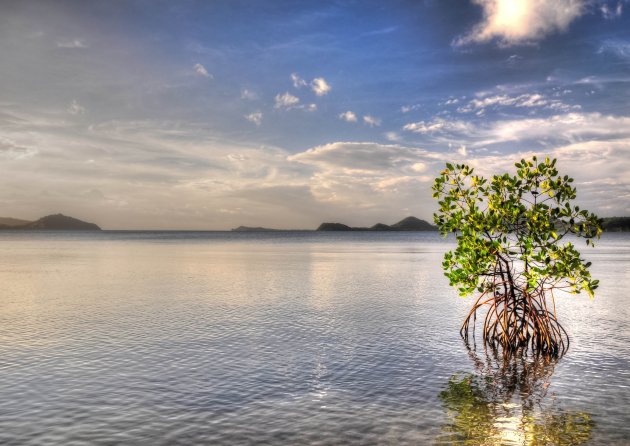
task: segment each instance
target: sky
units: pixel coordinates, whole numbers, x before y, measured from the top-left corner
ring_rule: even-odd
[[[567,0],[265,1],[217,0],[201,1],[113,0],[108,2],[4,0],[0,1],[0,216],[32,219],[58,212],[96,223],[106,229],[193,229],[226,230],[240,225],[312,230],[325,220],[366,227],[379,222],[391,224],[411,214],[430,221],[437,207],[429,188],[446,162],[465,162],[484,175],[514,171],[513,163],[531,155],[557,157],[559,170],[574,177],[580,205],[603,216],[630,215],[630,0]]]

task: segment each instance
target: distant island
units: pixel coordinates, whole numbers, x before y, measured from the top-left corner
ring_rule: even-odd
[[[239,226],[239,227],[231,229],[231,231],[236,232],[268,232],[283,231],[279,229],[275,229],[260,227]]]
[[[370,227],[351,227],[341,223],[322,223],[315,231],[437,231],[436,227],[423,220],[410,216],[392,225],[387,225],[382,223],[378,223]],[[234,232],[261,232],[280,231],[280,229],[274,229],[262,227],[256,227],[240,226],[231,230]]]
[[[78,219],[60,214],[55,214],[43,217],[35,221],[29,221],[12,218],[4,218],[0,217],[0,230],[62,230],[85,231],[101,231],[100,227],[93,223],[89,223]]]
[[[84,231],[100,231],[101,229],[98,225],[67,216],[59,213],[43,217],[35,221],[31,221],[8,217],[0,217],[0,230],[61,230]],[[377,232],[398,231],[437,231],[437,227],[423,220],[410,216],[394,224],[390,225],[382,223],[377,223],[370,227],[352,227],[338,222],[323,222],[315,231],[373,231]],[[603,219],[602,227],[605,232],[630,232],[630,217],[608,217]],[[286,230],[261,227],[240,226],[230,230],[236,232],[273,232]]]
[[[630,232],[630,217],[609,217],[603,219],[603,224],[602,224],[604,231],[609,232]]]
[[[379,231],[383,232],[390,231],[437,231],[437,227],[425,221],[412,216],[409,216],[394,224],[389,225],[382,223],[377,223],[370,227],[353,227],[337,222],[327,222],[320,224],[316,231]],[[630,217],[609,217],[603,219],[603,228],[605,232],[630,232]],[[262,227],[240,226],[230,230],[234,232],[264,232],[283,231],[285,230]]]
[[[425,221],[412,216],[410,216],[392,225],[387,225],[382,223],[378,223],[370,227],[351,227],[341,223],[322,223],[317,229],[317,231],[383,231],[437,231],[437,227],[434,226]]]

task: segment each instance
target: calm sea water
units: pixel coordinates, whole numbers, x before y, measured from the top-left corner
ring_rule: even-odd
[[[481,351],[470,353],[457,333],[471,300],[457,297],[441,273],[441,256],[452,244],[431,233],[158,233],[154,232],[44,233],[0,232],[0,445],[384,444],[630,444],[630,236],[608,233],[594,249],[582,247],[602,285],[594,301],[585,296],[563,296],[557,300],[559,317],[571,336],[571,349],[561,361],[545,363],[528,358],[504,364]]]

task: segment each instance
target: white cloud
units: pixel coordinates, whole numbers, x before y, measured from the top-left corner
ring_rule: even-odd
[[[213,77],[202,64],[198,63],[196,64],[195,64],[193,68],[196,74],[200,76],[210,78],[212,79]]]
[[[575,80],[575,84],[581,85],[585,85],[594,86],[600,88],[606,84],[615,83],[630,83],[630,76],[588,76],[583,78],[576,81]]]
[[[630,212],[630,117],[583,113],[562,114],[544,119],[512,119],[463,125],[444,120],[433,132],[416,134],[424,143],[414,147],[401,143],[380,144],[375,142],[333,142],[294,154],[276,147],[236,144],[220,139],[207,127],[179,121],[117,121],[95,124],[88,130],[56,115],[26,116],[6,109],[0,117],[0,160],[8,164],[0,178],[0,203],[14,215],[34,218],[45,212],[64,211],[96,222],[107,228],[178,228],[201,229],[228,229],[242,224],[294,228],[314,228],[323,221],[331,219],[354,225],[394,222],[409,214],[429,220],[436,203],[431,197],[430,184],[446,161],[469,163],[483,176],[512,170],[515,160],[535,154],[557,157],[560,171],[575,177],[580,206],[608,215]],[[453,145],[449,148],[435,142],[446,136],[450,137]],[[428,120],[426,128],[440,121]],[[47,194],[43,199],[40,192],[48,187]]]
[[[551,144],[557,145],[563,142],[567,143],[590,140],[630,138],[630,117],[605,116],[599,113],[569,113],[543,118],[504,120],[495,122],[483,127],[479,127],[475,132],[482,138],[478,145],[485,145],[513,141],[540,141],[547,140]]]
[[[258,99],[258,95],[254,92],[248,89],[243,89],[241,92],[241,99],[246,100],[254,100]]]
[[[318,108],[316,103],[310,103],[308,104],[302,104],[292,107],[289,108],[294,109],[302,110],[308,112],[312,112],[317,111]]]
[[[523,94],[516,96],[512,96],[504,94],[483,97],[472,100],[465,105],[457,109],[458,113],[463,113],[483,111],[488,108],[493,107],[507,107],[509,106],[519,108],[541,108],[562,111],[578,110],[582,107],[578,105],[568,105],[557,99],[551,99],[537,93],[532,94]]]
[[[292,73],[291,76],[290,76],[294,87],[296,88],[300,88],[306,86],[307,86],[307,82],[296,74],[297,73]]]
[[[349,122],[357,122],[357,117],[355,113],[351,111],[347,111],[340,114],[339,115],[339,119]]]
[[[318,96],[323,96],[330,92],[331,87],[323,77],[315,78],[309,84],[306,80],[302,78],[296,73],[293,73],[290,75],[294,88],[298,89],[309,85],[313,92]]]
[[[11,140],[6,138],[0,137],[0,159],[4,159],[15,160],[23,159],[31,157],[37,154],[37,150],[20,145]]]
[[[459,46],[474,43],[480,43],[487,42],[496,38],[502,46],[531,43],[541,40],[549,34],[566,30],[570,23],[585,12],[585,0],[472,0],[483,8],[483,21],[475,26],[471,32],[455,40],[454,45]]]
[[[378,35],[389,34],[399,29],[399,27],[397,26],[389,26],[391,27],[382,28],[367,32],[361,34],[362,37],[374,36]]]
[[[417,172],[418,166],[411,168],[415,164],[432,162],[440,156],[419,148],[408,147],[397,144],[381,144],[370,142],[335,142],[312,148],[294,155],[289,156],[287,160],[334,169],[339,169],[345,172],[356,171],[371,172],[378,171],[382,172],[393,169],[410,169]]]
[[[349,224],[366,225],[382,221],[388,223],[410,214],[429,219],[430,215],[425,209],[432,208],[429,184],[433,179],[432,175],[445,162],[441,156],[419,148],[402,146],[397,144],[386,145],[370,142],[335,142],[329,144],[318,146],[288,157],[288,161],[312,167],[313,171],[309,179],[309,189],[321,207],[336,206],[337,214],[333,217]]]
[[[427,165],[426,163],[418,162],[411,165],[411,169],[415,172],[419,172],[417,173],[423,172],[427,170]]]
[[[600,7],[600,11],[605,19],[609,20],[621,17],[623,10],[622,2],[620,0],[614,8],[605,3]]]
[[[325,95],[330,92],[331,88],[331,86],[327,83],[325,79],[320,77],[321,78],[316,78],[311,81],[311,88],[315,93],[317,96],[321,96]]]
[[[57,41],[57,47],[59,48],[72,49],[83,49],[88,48],[88,45],[81,39],[71,39],[73,40],[69,40]]]
[[[319,202],[336,203],[351,207],[363,215],[377,208],[420,202],[433,209],[434,202],[423,195],[428,189],[428,185],[447,161],[464,162],[476,168],[477,172],[486,176],[514,170],[513,163],[523,157],[548,156],[558,158],[560,171],[576,178],[579,204],[604,215],[630,212],[630,183],[627,176],[630,166],[630,117],[607,116],[595,113],[585,114],[569,113],[545,119],[518,119],[498,121],[476,126],[470,123],[463,124],[438,121],[437,132],[444,132],[455,129],[456,140],[461,141],[447,152],[431,151],[398,144],[382,144],[367,142],[337,142],[315,147],[287,158],[291,161],[311,166],[317,170],[311,175],[309,182],[312,193]]]
[[[370,126],[370,127],[379,126],[381,125],[381,119],[370,115],[364,115],[363,118],[364,123]]]
[[[260,126],[262,122],[263,116],[262,112],[258,111],[244,116],[247,120],[255,124],[257,125],[255,126]]]
[[[600,47],[598,51],[599,54],[612,54],[622,59],[630,60],[630,43],[629,41],[609,39],[603,42]]]
[[[107,228],[151,228],[228,229],[250,221],[273,227],[281,221],[290,221],[290,227],[309,227],[316,225],[318,209],[306,186],[310,174],[305,167],[286,162],[287,152],[271,146],[236,144],[217,138],[216,134],[192,123],[177,121],[114,121],[97,123],[89,128],[76,126],[65,118],[52,128],[46,112],[38,119],[11,119],[8,125],[0,125],[0,162],[7,164],[0,178],[0,201],[5,209],[9,207],[12,215],[32,218],[59,211],[95,222]],[[274,203],[261,203],[255,191],[265,186],[274,186],[268,197]],[[217,210],[222,209],[246,209],[234,218],[223,218]],[[96,203],[86,191],[99,190],[105,198]],[[24,178],[31,178],[26,188]],[[308,225],[306,216],[313,219]],[[5,119],[6,109],[0,118]]]
[[[442,118],[436,118],[430,121],[421,121],[404,125],[403,130],[421,134],[444,133],[451,133],[460,134],[468,132],[473,128],[473,125],[467,122],[459,120],[446,120]]]
[[[286,93],[275,95],[275,108],[278,109],[282,108],[289,109],[295,107],[299,102],[299,98],[296,97],[287,92]]]
[[[543,118],[507,119],[477,123],[458,120],[448,121],[439,117],[427,122],[422,121],[405,125],[404,130],[421,134],[425,143],[453,146],[465,145],[467,156],[486,148],[503,152],[516,151],[523,147],[552,148],[584,141],[625,141],[630,151],[630,117],[605,115],[598,113],[578,113],[574,112],[555,115]]]
[[[523,60],[523,57],[520,56],[516,54],[512,54],[514,55],[510,55],[506,60],[507,65],[511,67],[515,67],[520,64],[518,63]]]
[[[400,109],[402,113],[408,113],[408,112],[417,110],[421,107],[419,104],[415,104],[413,105],[409,105],[401,106],[401,109]]]
[[[68,113],[72,114],[73,115],[83,114],[85,112],[85,108],[79,104],[76,100],[73,100],[67,109]]]

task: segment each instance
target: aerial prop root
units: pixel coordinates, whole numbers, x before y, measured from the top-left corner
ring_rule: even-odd
[[[469,343],[471,333],[474,340],[476,322],[478,313],[486,312],[483,321],[483,342],[494,349],[500,349],[507,356],[517,351],[530,350],[534,353],[539,353],[552,356],[562,356],[569,347],[569,341],[568,334],[558,321],[555,315],[547,309],[544,291],[530,291],[517,289],[512,293],[498,293],[494,291],[488,291],[480,295],[471,309],[463,323],[460,332],[466,343]]]

